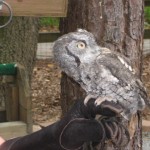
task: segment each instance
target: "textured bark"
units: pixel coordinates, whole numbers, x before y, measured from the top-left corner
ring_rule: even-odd
[[[28,73],[29,78],[31,79],[32,72],[35,58],[37,46],[38,34],[38,21],[36,18],[26,17],[13,17],[13,19],[11,23],[6,27],[2,29],[0,29],[0,63],[11,63],[16,62],[14,63],[19,63],[25,67]],[[0,108],[5,107],[5,103],[7,96],[7,91],[6,93],[7,88],[7,84],[5,84],[0,81]]]
[[[69,0],[68,14],[67,18],[61,19],[60,30],[62,34],[74,31],[78,28],[84,28],[93,33],[96,38],[98,43],[102,46],[104,46],[112,50],[117,51],[123,54],[128,57],[131,61],[133,67],[139,75],[140,78],[141,73],[142,59],[143,37],[143,25],[144,19],[143,15],[144,1],[142,0],[126,0],[128,1],[120,0]],[[65,113],[76,98],[80,97],[80,96],[84,97],[85,93],[83,95],[81,88],[79,91],[79,85],[78,85],[65,75],[63,73],[61,85],[62,87],[61,98],[63,113]],[[124,123],[127,127],[133,136],[128,145],[125,149],[128,150],[138,150],[142,149],[141,130],[141,118],[140,114],[135,115],[137,116],[133,116],[130,122],[126,122]],[[105,149],[110,150],[116,149],[112,145],[106,145]],[[99,2],[102,2],[102,7],[100,7]],[[102,13],[102,20],[100,17]]]

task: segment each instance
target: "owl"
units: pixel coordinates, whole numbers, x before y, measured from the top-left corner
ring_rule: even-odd
[[[72,32],[62,36],[55,42],[53,49],[54,58],[59,65],[62,70],[69,76],[75,80],[86,92],[86,96],[84,101],[85,106],[89,99],[93,98],[97,100],[95,100],[95,105],[100,105],[104,101],[111,101],[120,105],[123,109],[120,115],[124,117],[125,119],[129,120],[132,114],[134,114],[139,110],[144,110],[145,106],[150,104],[147,95],[146,91],[142,83],[131,66],[130,60],[123,55],[119,53],[112,51],[108,48],[102,47],[97,44],[93,34],[87,31],[79,28],[76,32]]]

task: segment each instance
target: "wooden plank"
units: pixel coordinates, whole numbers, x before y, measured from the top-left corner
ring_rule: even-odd
[[[150,39],[150,29],[145,29],[144,32],[144,39]]]
[[[41,43],[50,42],[54,42],[57,38],[58,40],[58,36],[59,38],[61,34],[58,32],[59,33],[55,33],[45,32],[46,33],[43,32],[41,33],[39,33],[39,35],[38,42]]]
[[[8,75],[3,75],[2,78],[3,78],[2,81],[4,83],[10,83],[14,82],[15,78],[14,76]]]
[[[41,43],[49,42],[53,42],[58,39],[61,35],[59,32],[55,33],[47,32],[40,32],[39,35],[38,42]],[[144,34],[144,39],[150,39],[150,29],[145,29]]]
[[[150,6],[150,0],[145,0],[145,6]]]
[[[144,43],[143,47],[144,45],[143,50],[143,56],[145,57],[150,55],[150,39],[144,39]]]
[[[61,17],[65,17],[67,12],[67,6],[68,0],[42,0],[44,1],[38,0],[5,0],[12,8],[14,17],[15,16],[44,16]],[[6,8],[4,6],[2,13],[3,14],[7,14],[8,12]]]
[[[3,107],[3,109],[0,109],[0,122],[6,122],[6,111]]]
[[[18,121],[19,119],[19,101],[18,97],[19,99],[18,91],[18,87],[14,84],[8,84],[7,90],[6,103],[6,109],[7,121]]]
[[[4,138],[4,139],[8,139],[12,138],[26,135],[27,133],[26,129],[27,127],[26,123],[19,121],[14,121],[16,122],[12,122],[0,123],[0,136]]]
[[[13,86],[12,87],[12,99],[11,103],[12,113],[11,115],[12,121],[16,121],[19,120],[19,90],[17,86],[17,85]]]
[[[17,74],[17,82],[19,89],[19,113],[20,111],[19,118],[20,120],[27,123],[27,132],[30,133],[32,132],[32,114],[31,107],[32,109],[31,104],[31,95],[30,91],[29,78],[27,73],[25,67],[19,64],[17,64],[18,73]]]
[[[11,105],[10,104],[12,92],[10,87],[8,85],[6,88],[5,86],[5,90],[7,87],[6,94],[6,99],[5,103],[6,111],[6,117],[7,121],[11,121]]]

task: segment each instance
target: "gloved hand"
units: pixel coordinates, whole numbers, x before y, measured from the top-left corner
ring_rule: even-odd
[[[68,112],[64,118],[64,120],[70,120],[65,126],[62,131],[59,138],[59,142],[62,148],[67,149],[65,150],[83,149],[82,145],[86,142],[88,142],[92,141],[93,145],[97,144],[102,147],[106,139],[111,140],[114,145],[118,146],[123,146],[127,144],[129,140],[129,134],[127,130],[118,122],[116,118],[122,111],[121,105],[113,103],[109,101],[105,101],[100,105],[96,106],[95,103],[95,99],[90,99],[85,107],[83,100],[78,100],[74,105],[70,111]],[[97,121],[98,120],[95,120],[96,115],[101,115],[103,116],[101,120]]]
[[[75,104],[70,111],[71,113],[69,114],[76,116],[77,118],[81,118],[90,119],[89,122],[89,123],[85,123],[85,127],[82,128],[83,132],[85,131],[87,134],[88,135],[83,137],[88,139],[89,140],[85,139],[84,142],[94,141],[93,142],[93,147],[97,144],[100,146],[98,147],[103,147],[104,145],[105,140],[113,141],[111,142],[116,146],[122,147],[126,145],[129,141],[129,133],[127,129],[125,129],[123,125],[117,120],[119,116],[123,109],[122,108],[119,104],[115,104],[115,103],[109,101],[105,101],[100,105],[96,106],[95,103],[95,99],[90,99],[85,107],[82,100],[75,103]],[[101,120],[93,120],[96,116],[96,115],[100,115],[103,116],[99,119]],[[91,125],[90,123],[96,121],[95,126]],[[103,135],[103,139],[102,136],[99,141],[99,135],[96,134],[100,133],[100,135]],[[102,127],[98,127],[98,123],[98,121],[101,126]],[[74,128],[73,126],[72,128],[77,129],[75,124]],[[84,121],[86,120],[82,120],[82,123],[86,122]],[[68,127],[68,133],[69,131],[71,132]],[[80,137],[79,135],[73,134],[75,135]],[[98,131],[97,127],[98,128],[100,129]],[[76,120],[75,118],[74,122]],[[80,138],[77,139],[80,140]],[[66,140],[65,139],[64,144]],[[87,128],[87,132],[86,130]]]
[[[0,148],[0,150],[82,150],[83,148],[83,143],[93,141],[94,143],[98,143],[105,140],[105,138],[107,138],[111,139],[113,135],[111,130],[109,129],[116,129],[115,135],[116,133],[116,137],[120,137],[122,132],[119,131],[122,129],[118,125],[116,121],[114,127],[114,121],[107,123],[106,124],[106,120],[98,121],[94,119],[97,114],[102,115],[109,117],[117,116],[122,110],[120,106],[107,101],[103,102],[100,106],[95,106],[94,101],[96,100],[92,99],[87,103],[87,106],[84,105],[83,100],[80,100],[76,102],[68,113],[59,121],[49,126],[44,128],[41,130],[26,136],[13,139],[9,140],[2,144]]]

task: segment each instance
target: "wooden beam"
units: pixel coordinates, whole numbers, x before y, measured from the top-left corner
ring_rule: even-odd
[[[15,77],[11,75],[3,75],[2,78],[2,82],[5,83],[13,83],[15,79]]]
[[[16,84],[8,84],[7,89],[6,104],[6,111],[7,121],[18,121],[19,119],[19,97],[18,88]]]
[[[68,0],[36,0],[5,0],[5,2],[7,2],[12,8],[14,17],[15,16],[44,16],[61,17],[65,17],[67,12],[67,6]],[[8,12],[6,8],[3,8],[3,9],[2,13],[6,15]]]
[[[150,6],[150,0],[145,0],[145,6]]]
[[[28,75],[26,71],[26,68],[23,66],[19,64],[17,64],[18,73],[17,74],[17,82],[19,90],[19,110],[20,114],[19,115],[19,119],[24,122],[27,123],[27,132],[30,133],[32,132],[32,112],[31,108],[32,110],[31,103],[31,97],[29,81]]]
[[[39,35],[38,42],[41,43],[53,42],[61,36],[62,35],[58,32],[59,33],[44,32],[43,32],[39,33]],[[145,29],[144,35],[144,39],[150,39],[150,29]]]
[[[14,121],[16,122],[12,122],[0,123],[0,136],[7,140],[8,139],[16,137],[23,136],[27,134],[27,129],[26,131],[27,126],[26,123],[19,121]]]
[[[2,122],[6,122],[6,109],[4,108],[0,108],[0,124]]]
[[[59,32],[57,33],[43,32],[39,33],[39,35],[38,42],[41,43],[49,42],[53,42],[57,39],[59,39],[57,38],[61,36],[61,34]]]
[[[150,39],[150,29],[145,29],[144,32],[144,39]]]

